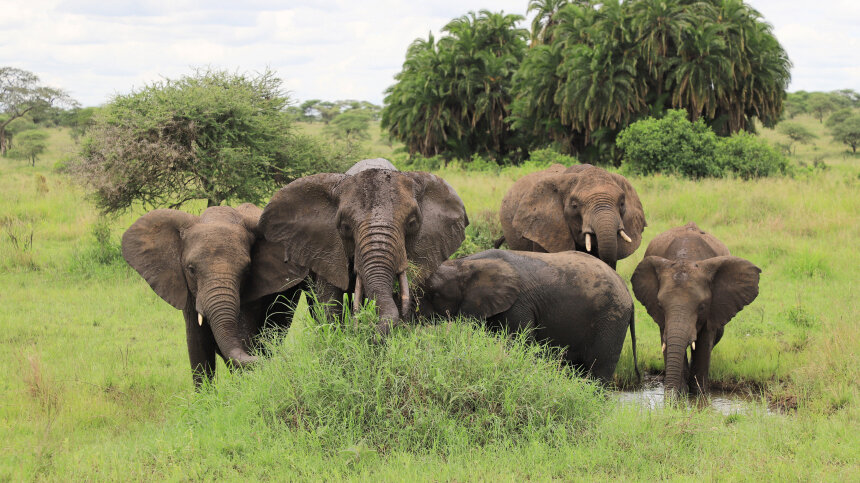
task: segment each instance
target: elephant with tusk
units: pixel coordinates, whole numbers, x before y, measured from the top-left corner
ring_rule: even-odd
[[[721,338],[726,324],[745,306],[753,302],[757,296],[761,270],[748,260],[730,255],[728,248],[714,236],[702,230],[693,222],[684,226],[673,228],[659,235],[649,244],[644,257],[635,270],[631,280],[635,296],[645,307],[660,329],[665,367],[665,389],[678,393],[707,391],[711,351]],[[687,347],[692,348],[690,364],[687,359]]]
[[[614,269],[617,262],[633,253],[641,243],[641,236],[646,224],[642,205],[636,192],[627,179],[620,175],[586,164],[566,168],[559,163],[545,170],[530,174],[515,182],[503,199],[500,214],[504,237],[511,249],[554,253],[569,250],[583,251],[598,257]],[[501,243],[501,239],[496,243],[496,249]]]
[[[219,206],[208,208],[199,216],[172,209],[153,210],[139,218],[122,236],[122,256],[147,282],[160,297],[184,313],[187,344],[195,387],[214,375],[216,352],[232,367],[245,367],[258,359],[249,353],[252,339],[260,330],[266,317],[266,309],[278,294],[293,298],[301,281],[307,276],[307,271],[283,262],[283,246],[265,240],[258,232],[258,222],[262,211],[250,203],[235,208]]]
[[[451,186],[439,177],[425,172],[400,172],[386,160],[378,158],[359,162],[343,174],[325,173],[308,176],[292,182],[277,192],[263,211],[260,226],[266,238],[283,246],[283,259],[289,263],[310,270],[322,286],[321,301],[340,301],[344,293],[353,293],[353,308],[358,308],[364,299],[374,299],[380,312],[379,332],[386,335],[392,325],[406,316],[411,307],[410,284],[419,284],[458,248],[464,239],[468,221],[463,203]],[[409,263],[417,267],[416,279],[409,281],[406,274]]]

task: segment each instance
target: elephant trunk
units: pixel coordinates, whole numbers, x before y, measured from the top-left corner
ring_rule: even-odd
[[[367,227],[365,235],[361,237],[357,247],[357,257],[356,270],[363,283],[363,289],[367,298],[375,300],[379,311],[380,321],[377,329],[383,334],[387,334],[392,324],[400,320],[400,311],[394,299],[394,281],[399,274],[395,267],[406,264],[405,246],[403,242],[403,237],[394,229],[387,225]]]
[[[257,361],[257,358],[248,354],[239,334],[239,288],[237,283],[231,282],[226,282],[206,288],[200,295],[197,302],[198,313],[204,316],[209,322],[214,337],[223,356],[232,366],[240,368]]]
[[[614,269],[616,268],[618,235],[620,220],[618,213],[611,207],[607,207],[597,212],[593,223],[597,240],[598,257]]]
[[[686,379],[688,371],[686,350],[691,341],[688,333],[684,328],[683,322],[674,322],[685,318],[681,314],[667,317],[666,322],[667,326],[665,344],[665,351],[664,355],[665,369],[664,386],[666,393],[685,394],[687,389],[687,383]]]

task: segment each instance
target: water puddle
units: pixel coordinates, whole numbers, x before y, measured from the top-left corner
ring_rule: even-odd
[[[760,394],[754,394],[747,390],[728,391],[716,390],[710,390],[707,395],[686,397],[681,400],[688,408],[696,408],[701,409],[710,408],[724,415],[758,413],[777,414],[777,412],[769,407],[766,398]],[[665,403],[664,389],[662,381],[653,376],[646,376],[642,387],[635,390],[616,391],[616,399],[621,403],[627,405],[637,405],[649,409],[655,409],[664,407]]]

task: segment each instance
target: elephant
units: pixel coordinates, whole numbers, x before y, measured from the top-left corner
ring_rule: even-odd
[[[497,242],[496,249],[505,239],[511,249],[552,253],[569,250],[585,251],[598,257],[615,270],[617,261],[630,255],[640,246],[643,229],[647,226],[642,205],[636,192],[627,179],[620,175],[586,164],[566,168],[558,163],[547,169],[530,174],[516,181],[506,194],[501,204],[500,215],[504,237]]]
[[[265,319],[267,306],[278,295],[294,298],[298,283],[305,279],[308,271],[283,262],[283,248],[259,235],[258,223],[262,210],[251,204],[244,204],[236,208],[221,206],[210,207],[199,216],[172,209],[156,209],[142,216],[125,231],[122,238],[122,255],[162,299],[183,312],[185,321],[187,345],[195,387],[214,376],[216,352],[231,366],[239,368],[255,362],[257,357],[249,354],[251,340],[259,331]]]
[[[695,223],[691,223],[665,231],[651,241],[642,260],[634,271],[631,281],[636,298],[641,302],[660,329],[665,369],[664,385],[667,391],[682,394],[688,392],[706,392],[708,388],[708,375],[712,350],[722,337],[725,325],[744,307],[757,298],[761,270],[750,261],[731,255],[727,247],[714,236],[701,230]],[[691,364],[687,359],[687,346],[691,347]]]
[[[419,313],[424,316],[457,314],[483,319],[490,328],[507,328],[510,332],[532,327],[534,339],[565,347],[565,361],[605,383],[611,382],[623,346],[628,325],[631,335],[635,368],[637,366],[633,302],[625,283],[617,273],[595,257],[576,251],[541,253],[507,250],[488,250],[463,258],[444,262],[427,281],[418,303]]]
[[[376,300],[380,318],[377,328],[382,336],[411,309],[410,283],[419,284],[458,248],[464,239],[468,221],[463,203],[452,187],[438,176],[423,172],[400,172],[385,159],[361,160],[345,174],[331,173],[316,174],[293,181],[277,192],[263,211],[259,224],[266,238],[284,246],[284,260],[294,265],[307,268],[315,277],[322,292],[318,296],[321,301],[341,301],[344,293],[353,292],[353,306],[358,307],[365,298]],[[408,264],[414,265],[411,283],[407,276]],[[399,294],[400,308],[395,300],[395,291]]]

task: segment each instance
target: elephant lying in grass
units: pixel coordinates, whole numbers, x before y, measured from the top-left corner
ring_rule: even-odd
[[[575,367],[605,382],[611,381],[620,356],[628,327],[631,334],[634,362],[637,367],[633,302],[624,282],[610,267],[593,256],[573,251],[552,254],[501,250],[489,250],[460,259],[447,261],[428,279],[418,303],[421,315],[464,315],[484,319],[491,328],[506,328],[512,331],[532,328],[535,339],[566,348],[564,359]]]
[[[620,175],[586,164],[568,167],[557,164],[544,170],[527,175],[514,183],[501,202],[500,217],[505,239],[511,249],[545,252],[557,252],[569,250],[584,251],[598,257],[614,269],[617,261],[630,255],[640,246],[642,233],[646,225],[643,208],[637,193],[627,179]],[[502,243],[499,239],[496,248]]]
[[[256,357],[249,354],[252,337],[258,333],[264,321],[269,303],[279,294],[292,298],[297,290],[295,286],[307,276],[307,271],[283,262],[283,247],[260,236],[256,228],[262,211],[254,205],[246,204],[236,207],[210,207],[199,216],[171,209],[154,210],[142,216],[122,236],[122,254],[125,259],[149,284],[159,296],[174,307],[183,311],[189,355],[195,386],[214,375],[216,352],[232,367],[242,367],[255,361]],[[282,322],[290,323],[288,317]]]
[[[715,237],[703,231],[695,223],[691,222],[684,226],[673,228],[659,235],[649,244],[644,258],[637,267],[631,279],[635,295],[660,328],[665,367],[665,390],[683,393],[687,391],[707,391],[711,351],[721,338],[726,324],[745,306],[757,298],[760,269],[747,260],[730,255],[728,248]],[[687,359],[687,347],[691,347],[691,364]]]

